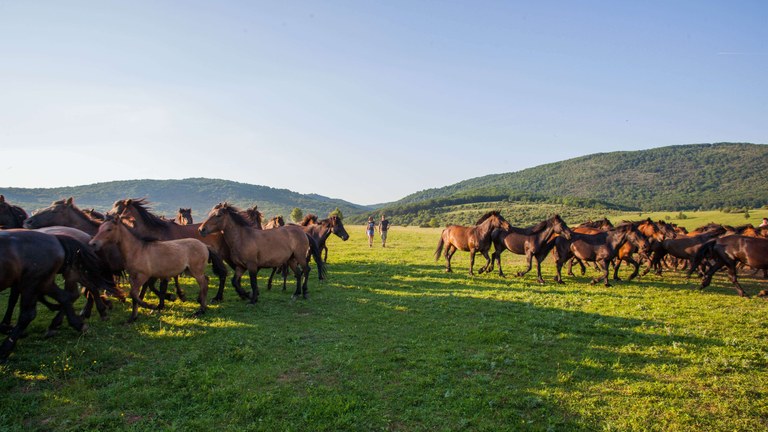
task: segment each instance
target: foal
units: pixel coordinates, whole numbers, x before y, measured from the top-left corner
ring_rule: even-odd
[[[209,255],[208,247],[199,240],[189,238],[164,241],[151,241],[139,238],[128,229],[127,225],[131,223],[130,218],[124,217],[108,218],[100,227],[96,235],[89,243],[97,249],[112,243],[117,244],[121,251],[125,260],[126,268],[130,274],[129,280],[131,285],[132,313],[129,322],[133,322],[137,316],[138,305],[151,309],[157,309],[142,300],[139,295],[141,286],[150,278],[168,279],[186,271],[196,280],[200,288],[199,298],[200,308],[194,315],[203,314],[206,310],[206,304],[208,283],[205,271]],[[160,296],[160,304],[162,308],[164,296]]]

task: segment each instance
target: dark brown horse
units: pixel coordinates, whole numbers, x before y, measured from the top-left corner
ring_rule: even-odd
[[[89,243],[97,249],[107,244],[116,244],[120,249],[125,260],[131,286],[132,312],[129,322],[133,322],[136,318],[139,305],[146,308],[157,309],[142,300],[139,296],[140,288],[151,278],[166,280],[185,272],[189,273],[197,282],[200,288],[198,299],[200,308],[195,315],[205,313],[207,306],[207,293],[208,283],[205,270],[209,257],[209,247],[197,239],[185,238],[163,241],[148,241],[137,236],[127,228],[132,222],[129,217],[108,218],[100,227],[98,232]],[[160,295],[160,308],[163,307],[164,296]]]
[[[554,246],[554,240],[559,234],[567,239],[571,239],[571,231],[558,214],[529,228],[521,228],[511,227],[507,230],[501,228],[494,230],[492,236],[495,249],[488,272],[492,271],[494,261],[498,262],[500,276],[504,277],[501,264],[501,255],[505,250],[509,250],[514,254],[526,255],[527,269],[517,273],[518,278],[524,275],[532,269],[532,258],[536,257],[537,269],[537,279],[540,284],[544,284],[541,272],[541,263],[546,257]]]
[[[314,238],[317,243],[319,248],[324,252],[323,261],[327,262],[328,249],[326,243],[328,238],[332,233],[345,241],[349,240],[349,236],[344,227],[341,219],[336,215],[330,215],[327,219],[319,220],[317,216],[311,213],[306,215],[299,225],[303,227],[305,232]]]
[[[102,221],[89,215],[76,206],[72,197],[55,201],[48,207],[34,212],[25,222],[23,227],[33,229],[51,226],[66,226],[76,228],[91,235],[95,235]]]
[[[220,233],[213,233],[203,238],[198,231],[200,224],[180,225],[154,214],[150,211],[147,199],[125,199],[116,201],[108,213],[113,215],[126,216],[133,219],[133,231],[139,236],[145,238],[153,238],[159,240],[172,240],[186,238],[198,239],[210,247],[211,253],[209,254],[214,274],[219,277],[219,285],[217,293],[211,302],[214,303],[223,300],[223,292],[228,272],[222,260],[229,262],[229,250]],[[243,298],[247,298],[247,294],[238,292]]]
[[[177,224],[182,225],[189,225],[194,223],[191,211],[191,208],[179,208],[176,216],[174,220]]]
[[[509,224],[501,215],[498,211],[490,211],[481,217],[474,226],[469,227],[456,225],[450,225],[443,230],[435,254],[435,261],[439,259],[445,246],[446,272],[452,272],[450,261],[453,255],[457,250],[467,251],[470,252],[470,263],[469,274],[473,276],[473,269],[476,253],[480,252],[486,259],[486,263],[483,268],[489,267],[491,261],[488,252],[492,243],[492,234],[493,230],[500,228],[507,230],[512,229]]]
[[[325,267],[315,243],[299,226],[287,226],[279,229],[263,230],[256,229],[240,215],[240,210],[226,203],[215,205],[206,220],[200,225],[199,230],[203,237],[220,231],[231,252],[230,258],[235,265],[235,275],[233,279],[236,289],[240,290],[240,278],[245,271],[253,271],[257,273],[261,268],[275,268],[287,264],[296,276],[297,286],[292,298],[301,295],[307,299],[307,286],[310,269],[306,254],[309,249],[317,263],[318,272],[322,277],[325,273]],[[256,303],[259,294],[255,276],[253,277],[251,302]]]
[[[74,295],[57,287],[55,281],[56,274],[79,262],[77,257],[79,248],[78,244],[65,239],[60,239],[53,235],[27,230],[13,229],[0,232],[0,291],[10,287],[13,295],[20,296],[20,311],[16,325],[10,331],[9,335],[0,346],[0,363],[6,362],[16,343],[36,315],[36,304],[40,298],[47,295],[59,303],[72,327],[79,331],[85,330],[85,326],[81,318],[76,315],[73,308]]]
[[[21,228],[28,215],[25,210],[18,206],[8,203],[3,195],[0,195],[0,229],[4,229]]]
[[[716,224],[708,225],[708,231],[703,229],[695,231],[698,235],[686,235],[664,240],[657,245],[652,256],[651,265],[644,271],[643,276],[652,268],[656,269],[656,275],[662,275],[661,261],[668,255],[683,260],[693,260],[700,248],[708,241],[716,237],[723,235],[726,231],[722,225]],[[689,268],[689,274],[696,268]]]
[[[755,269],[768,270],[768,239],[738,235],[731,235],[710,240],[701,247],[693,261],[692,268],[705,258],[711,258],[714,262],[703,278],[700,289],[704,289],[710,284],[712,277],[720,268],[725,267],[737,293],[741,296],[748,297],[738,282],[736,265],[740,263]]]
[[[560,237],[556,237],[555,254],[557,269],[557,275],[555,279],[558,283],[564,283],[561,274],[561,268],[572,256],[584,261],[595,262],[599,264],[603,273],[602,277],[593,279],[593,284],[603,281],[605,286],[609,288],[608,275],[611,261],[616,255],[620,247],[626,242],[630,242],[642,251],[647,251],[648,245],[647,241],[632,224],[625,224],[597,234],[581,234],[573,232],[570,240]]]

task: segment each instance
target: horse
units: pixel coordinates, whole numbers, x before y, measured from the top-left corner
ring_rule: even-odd
[[[179,208],[176,216],[174,222],[180,225],[188,225],[193,224],[193,220],[191,212],[191,208]]]
[[[192,276],[201,288],[198,298],[200,306],[195,315],[203,314],[206,310],[208,283],[205,271],[209,256],[209,248],[199,240],[187,238],[163,241],[149,240],[139,237],[127,228],[133,221],[128,217],[107,218],[89,244],[97,249],[106,244],[116,244],[120,249],[124,257],[131,287],[130,295],[132,299],[132,313],[128,321],[132,322],[136,320],[139,305],[151,309],[163,309],[164,296],[160,296],[159,307],[151,306],[139,297],[139,290],[150,278],[167,279],[185,272]]]
[[[78,263],[79,245],[67,239],[40,232],[18,229],[0,231],[0,291],[11,287],[11,296],[17,295],[20,299],[20,311],[16,325],[10,331],[8,336],[0,346],[0,363],[5,363],[17,342],[36,315],[36,304],[39,298],[46,295],[57,301],[64,312],[70,325],[78,331],[84,331],[87,327],[74,312],[73,303],[76,295],[58,288],[55,282],[56,274]]]
[[[277,215],[269,220],[264,226],[263,228],[266,229],[271,229],[283,226],[285,226],[285,222],[283,216],[281,215]]]
[[[494,229],[502,228],[510,231],[511,227],[509,224],[498,211],[490,211],[482,216],[475,225],[470,227],[455,225],[449,225],[442,232],[435,254],[435,261],[439,259],[445,245],[446,272],[452,272],[450,262],[453,255],[457,250],[467,251],[470,252],[470,262],[469,275],[474,276],[473,269],[476,253],[479,252],[486,258],[486,265],[482,268],[487,268],[491,262],[488,252],[492,243],[492,233]]]
[[[625,242],[629,242],[636,246],[642,251],[647,251],[648,244],[646,240],[632,224],[625,224],[597,234],[581,234],[573,232],[570,240],[560,237],[555,238],[555,254],[557,270],[556,282],[563,284],[561,273],[562,265],[572,257],[576,257],[583,261],[597,262],[601,267],[604,276],[591,280],[593,285],[603,279],[605,287],[610,287],[608,276],[611,260],[615,257],[619,249]]]
[[[651,264],[643,273],[644,276],[652,268],[656,268],[656,275],[661,275],[662,271],[660,262],[668,255],[685,260],[693,260],[702,245],[713,238],[721,236],[727,231],[722,225],[716,224],[710,224],[707,229],[710,231],[696,229],[699,234],[695,235],[686,235],[662,240],[655,249],[652,257]],[[690,267],[689,274],[696,268]]]
[[[82,209],[82,211],[93,219],[104,222],[103,221],[107,218],[104,214],[100,212],[95,210],[94,208],[89,208],[91,209]]]
[[[558,214],[529,228],[522,228],[510,227],[510,230],[496,229],[492,234],[495,251],[492,257],[490,268],[486,271],[492,271],[494,261],[498,261],[499,269],[499,276],[504,277],[501,265],[501,254],[506,250],[510,250],[512,253],[526,255],[527,269],[517,273],[518,278],[523,276],[532,269],[532,258],[536,256],[537,264],[537,281],[541,284],[545,283],[541,274],[541,263],[546,257],[554,245],[555,236],[561,235],[567,239],[571,239],[571,231]]]
[[[0,194],[0,229],[4,229],[21,228],[28,216],[25,210],[19,206],[13,205],[7,202],[4,196]]]
[[[694,267],[706,257],[710,258],[715,261],[704,276],[700,286],[702,290],[710,284],[713,274],[725,266],[736,291],[741,297],[748,297],[738,282],[736,264],[740,263],[755,269],[768,270],[768,239],[738,235],[732,235],[709,240],[702,246],[694,258],[688,276]]]
[[[76,206],[72,197],[55,201],[48,207],[34,212],[24,223],[24,227],[30,229],[34,229],[51,226],[66,226],[75,228],[85,232],[91,235],[95,235],[103,221],[88,214],[80,209]]]
[[[251,303],[257,303],[259,294],[256,276],[260,268],[275,268],[287,263],[296,277],[297,286],[292,298],[296,298],[301,294],[306,300],[308,278],[310,270],[306,250],[310,251],[317,264],[319,274],[324,277],[326,270],[315,242],[297,226],[289,226],[278,229],[264,230],[255,229],[242,216],[239,209],[226,203],[220,204],[213,207],[207,218],[199,227],[200,234],[206,236],[212,233],[222,232],[224,240],[227,244],[231,253],[230,257],[235,265],[235,276],[232,281],[236,289],[240,291],[240,278],[246,270],[257,273],[251,278],[252,291]]]
[[[631,280],[638,276],[640,265],[632,256],[635,252],[638,252],[638,248],[630,242],[626,242],[619,248],[614,265],[614,274],[613,279],[618,281],[621,280],[618,275],[619,269],[623,260],[634,266],[634,270],[627,280]],[[664,239],[664,235],[658,225],[649,218],[645,220],[632,222],[626,222],[634,225],[637,230],[645,237],[649,244],[648,251],[653,250],[654,245]],[[641,260],[644,259],[650,260],[646,252],[640,254]]]
[[[120,216],[127,216],[133,219],[132,230],[141,237],[152,238],[159,240],[173,240],[187,238],[199,240],[206,244],[210,250],[209,256],[212,264],[213,272],[219,279],[219,286],[216,296],[212,299],[212,303],[223,301],[223,292],[228,271],[222,260],[227,261],[229,256],[229,250],[220,233],[214,233],[203,238],[198,231],[200,224],[179,225],[174,222],[153,214],[149,209],[149,202],[145,199],[129,199],[117,200],[108,214]],[[237,292],[242,298],[248,297],[243,293]]]
[[[345,241],[349,240],[349,236],[344,227],[341,219],[336,215],[330,215],[327,219],[319,220],[317,216],[311,213],[306,215],[299,225],[303,227],[304,231],[314,238],[320,248],[324,253],[323,261],[327,263],[327,257],[328,249],[326,243],[328,237],[333,234]]]

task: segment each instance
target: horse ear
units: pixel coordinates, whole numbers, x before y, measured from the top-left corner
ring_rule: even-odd
[[[5,199],[4,195],[1,195],[0,193],[0,203],[5,203]]]
[[[125,204],[126,206],[130,206],[133,202],[134,201],[130,198],[125,200]]]
[[[69,197],[65,202],[65,204],[69,206],[73,205],[73,197]]]

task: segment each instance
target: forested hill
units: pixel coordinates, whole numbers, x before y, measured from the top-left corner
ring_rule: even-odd
[[[576,201],[592,201],[627,209],[650,210],[717,208],[724,206],[760,206],[768,202],[768,145],[721,143],[673,146],[647,150],[600,153],[535,167],[516,172],[479,177],[441,188],[422,191],[408,196],[394,204],[406,204],[432,199],[442,199],[457,195],[472,195],[474,190],[481,196],[496,192],[509,195],[530,194],[549,198],[554,197]]]
[[[305,214],[311,212],[324,217],[338,207],[344,214],[365,211],[366,207],[314,194],[308,195],[301,194],[288,190],[215,179],[193,178],[181,180],[141,180],[117,181],[70,187],[34,189],[0,187],[0,194],[4,194],[8,201],[29,211],[49,206],[55,200],[74,196],[76,206],[83,208],[95,208],[99,210],[108,210],[117,199],[146,197],[152,204],[152,208],[159,214],[173,217],[180,207],[191,208],[196,221],[201,220],[215,204],[225,201],[244,207],[258,206],[265,216],[283,215],[287,218],[295,207],[300,208]]]

